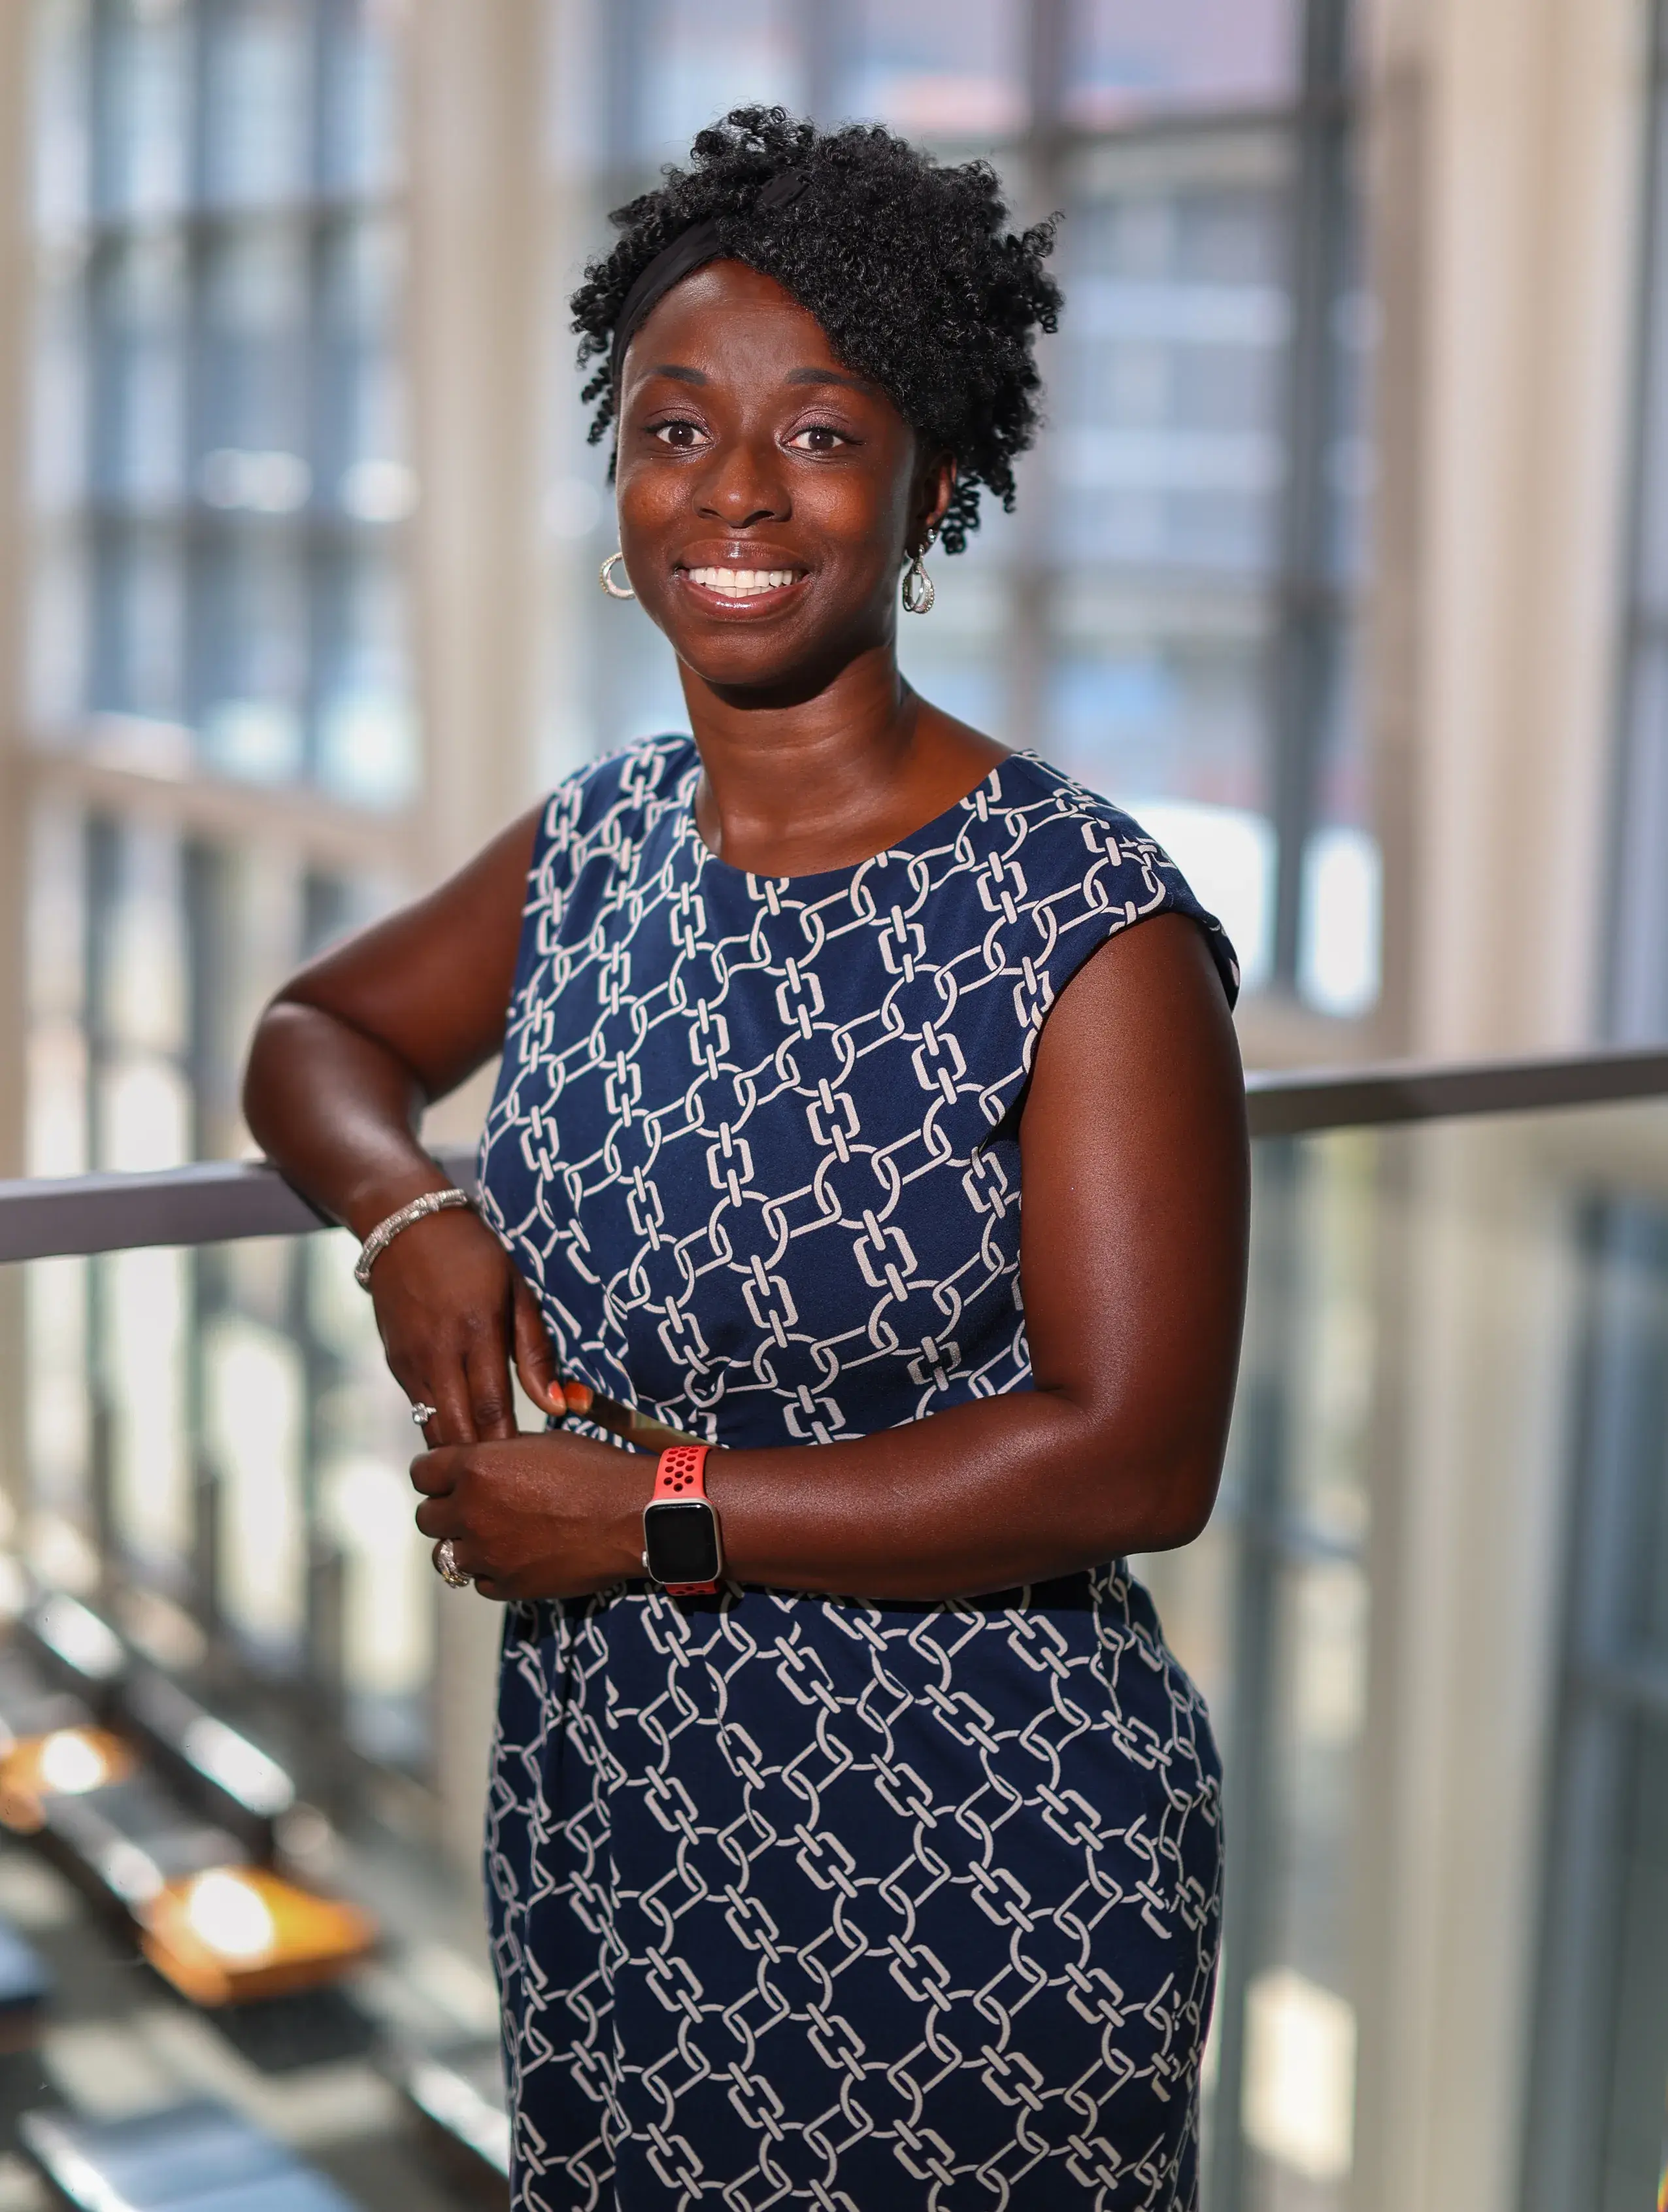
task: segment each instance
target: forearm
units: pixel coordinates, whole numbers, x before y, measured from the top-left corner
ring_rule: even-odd
[[[827,1446],[713,1452],[707,1462],[707,1491],[721,1520],[728,1575],[746,1584],[920,1601],[1005,1588],[1074,1571],[1127,1552],[1167,1548],[1191,1540],[1209,1516],[1221,1462],[1223,1417],[1166,1427],[1139,1408],[1086,1410],[1062,1392],[1030,1391],[967,1403],[901,1428]],[[619,1462],[609,1468],[613,1510],[602,1509],[616,1572],[634,1572],[652,1462]]]
[[[448,1180],[422,1146],[417,1132],[428,1097],[412,1070],[391,1050],[332,1015],[305,1004],[282,1000],[268,1008],[256,1031],[246,1079],[245,1107],[252,1133],[287,1178],[309,1199],[361,1237],[392,1210],[423,1191],[443,1188]]]
[[[1221,1458],[1208,1439],[1153,1437],[1139,1423],[1093,1416],[1059,1393],[1027,1392],[967,1403],[901,1429],[842,1444],[717,1455],[710,1463],[709,1491],[722,1516],[730,1572],[738,1580],[776,1586],[914,1600],[1002,1589],[1069,1573],[1130,1551],[1168,1548],[1194,1535],[1208,1513]]]

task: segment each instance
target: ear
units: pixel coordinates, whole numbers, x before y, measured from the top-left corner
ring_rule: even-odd
[[[910,550],[912,555],[926,548],[937,532],[955,489],[958,471],[954,456],[945,451],[926,459],[921,470]]]

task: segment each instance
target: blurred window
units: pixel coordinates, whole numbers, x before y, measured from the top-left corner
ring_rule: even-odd
[[[999,167],[1017,221],[1064,210],[1056,264],[1068,301],[1059,337],[1043,344],[1049,428],[1022,469],[1016,514],[992,511],[966,556],[933,564],[940,596],[931,619],[901,626],[905,670],[928,696],[1013,744],[1036,748],[1131,810],[1166,843],[1234,936],[1250,986],[1279,988],[1342,1018],[1367,1012],[1379,994],[1380,865],[1367,783],[1353,645],[1367,536],[1371,457],[1363,427],[1374,316],[1360,272],[1347,0],[940,0],[902,9],[865,0],[825,7],[804,0],[597,0],[555,13],[561,173],[587,201],[562,232],[601,243],[604,210],[652,182],[657,165],[686,156],[693,131],[743,99],[777,99],[826,119],[875,116],[952,160],[984,155]],[[558,759],[686,722],[671,659],[634,610],[610,608],[607,621],[573,626],[561,713],[582,726],[553,732]],[[560,410],[546,517],[566,591],[581,593],[615,538],[601,465],[574,401]],[[588,152],[573,119],[589,107],[613,119]],[[581,96],[604,69],[609,96]]]
[[[1610,2208],[1649,2199],[1665,2166],[1664,2090],[1668,2075],[1668,1984],[1661,1972],[1668,1918],[1668,1859],[1662,1844],[1668,1810],[1668,1215],[1658,1203],[1612,1195],[1592,1202],[1583,1222],[1584,1294],[1569,1333],[1577,1348],[1575,1452],[1568,1552],[1558,1737],[1551,1765],[1536,2039],[1525,2135],[1523,2212],[1547,2212],[1576,2201]],[[1652,5],[1630,557],[1620,665],[1609,1022],[1616,1042],[1647,1044],[1668,1036],[1668,0]]]
[[[245,1152],[238,1073],[258,1007],[289,970],[387,902],[391,826],[365,820],[410,798],[416,781],[403,536],[416,492],[407,451],[400,0],[36,0],[33,200],[39,280],[30,488],[36,555],[29,635],[33,736],[45,748],[29,836],[29,1171],[142,1170]],[[44,1574],[76,1586],[101,1573],[113,1601],[169,1605],[255,1682],[331,1686],[349,1738],[370,1755],[421,1771],[426,1753],[433,1575],[403,1495],[409,1432],[340,1237],[54,1261],[28,1273],[29,1556]],[[274,839],[267,788],[299,786],[346,808],[301,809]],[[112,767],[149,775],[141,805]]]
[[[1623,635],[1619,745],[1610,1012],[1612,1033],[1620,1042],[1648,1042],[1668,1036],[1668,5],[1655,0],[1645,223],[1646,243],[1637,391],[1631,572]]]
[[[1075,126],[1101,131],[1148,112],[1270,103],[1289,100],[1294,91],[1298,28],[1296,0],[1171,0],[1161,9],[1144,0],[1070,0],[1061,106]]]
[[[397,541],[415,496],[405,426],[397,11],[389,0],[41,0],[35,202],[42,278],[34,447],[39,585],[33,618],[33,720],[44,739],[261,785],[310,784],[349,804],[386,810],[411,796],[418,766]]]
[[[1533,2066],[1526,2110],[1522,2212],[1556,2212],[1578,2203],[1615,2212],[1630,2203],[1649,2203],[1665,2158],[1664,2091],[1668,2076],[1668,1985],[1662,1971],[1668,1915],[1668,1860],[1662,1844],[1668,1814],[1668,1212],[1650,1199],[1617,1194],[1591,1203],[1580,1224],[1583,1267],[1570,1334],[1576,1351],[1570,1522],[1562,1581],[1564,1612],[1557,1735],[1550,1776],[1550,1815]]]

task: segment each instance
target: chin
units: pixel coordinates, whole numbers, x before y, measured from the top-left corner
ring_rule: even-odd
[[[749,640],[704,636],[685,641],[670,640],[680,661],[705,684],[717,690],[771,690],[794,684],[813,662],[821,666],[824,656],[763,635]]]

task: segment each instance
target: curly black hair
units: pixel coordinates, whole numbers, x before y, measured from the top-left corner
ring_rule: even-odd
[[[616,322],[633,283],[654,257],[693,224],[715,222],[724,252],[779,282],[818,319],[840,359],[880,386],[931,447],[953,454],[958,476],[940,531],[945,550],[958,553],[978,523],[980,487],[987,487],[1010,511],[1014,502],[1013,457],[1032,443],[1038,421],[1034,332],[1056,329],[1063,296],[1042,264],[1052,247],[1056,219],[1011,234],[997,173],[983,161],[945,167],[878,125],[851,125],[827,133],[777,107],[740,106],[694,137],[690,168],[666,167],[664,184],[611,213],[622,235],[610,252],[591,262],[572,301],[580,367],[602,356],[581,396],[597,403],[589,437],[599,442],[616,417],[610,354]],[[785,204],[755,211],[761,187],[789,168],[804,177],[804,189]]]

